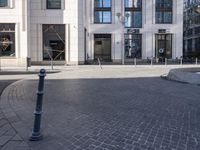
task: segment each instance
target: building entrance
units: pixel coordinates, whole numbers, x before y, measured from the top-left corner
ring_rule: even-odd
[[[156,54],[155,53],[156,57],[157,59],[158,57],[159,61],[164,61],[165,58],[170,59],[172,58],[172,34],[156,34],[156,52],[155,50]]]
[[[61,61],[65,60],[65,25],[43,25],[43,60],[54,60]]]
[[[111,60],[111,34],[95,34],[94,37],[94,60],[97,60],[98,58],[102,61],[106,62],[110,62]]]
[[[133,62],[133,58],[139,58],[139,60],[142,56],[142,35],[140,34],[125,34],[125,51],[124,55],[125,57],[125,61],[132,60]]]

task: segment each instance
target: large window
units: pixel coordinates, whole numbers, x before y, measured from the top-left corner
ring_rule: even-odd
[[[112,18],[111,15],[112,14],[111,11],[111,7],[112,3],[111,5],[112,1],[110,0],[94,0],[94,23],[111,23]]]
[[[0,0],[0,7],[7,7],[8,5],[8,0]]]
[[[61,9],[61,0],[47,0],[47,9]]]
[[[65,60],[65,25],[43,25],[43,60]]]
[[[133,58],[141,58],[142,56],[142,35],[140,34],[125,34],[125,59],[129,59],[133,60]]]
[[[94,34],[94,60],[96,60],[100,59],[101,61],[110,62],[111,60],[111,34]]]
[[[15,56],[15,24],[0,24],[0,56]]]
[[[173,0],[156,0],[156,23],[161,24],[168,24],[172,23],[173,9]]]
[[[164,58],[171,59],[172,57],[172,34],[156,34],[156,59],[157,57],[160,61],[164,61],[166,59]]]
[[[142,26],[142,0],[124,0],[125,10],[125,16],[128,16],[125,19],[125,27],[134,28],[141,28]]]

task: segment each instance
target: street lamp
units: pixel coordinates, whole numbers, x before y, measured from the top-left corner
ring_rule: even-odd
[[[118,20],[123,26],[125,29],[125,23],[128,22],[128,18],[130,17],[130,14],[126,13],[124,16],[120,13],[117,13],[116,15],[118,18]],[[124,48],[122,48],[122,64],[124,64],[124,58],[125,60],[124,55]],[[124,37],[124,35],[121,36]],[[121,39],[124,40],[124,38]],[[123,34],[124,34],[124,33],[123,32]]]

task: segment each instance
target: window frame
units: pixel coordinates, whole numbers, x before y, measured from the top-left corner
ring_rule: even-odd
[[[134,7],[134,1],[136,0],[132,0],[132,2],[133,6],[131,7],[126,7],[126,3],[125,2],[127,0],[124,0],[124,13],[126,14],[126,12],[131,12],[131,14],[134,14],[136,12],[140,12],[141,14],[141,26],[139,27],[135,27],[134,24],[134,19],[132,24],[131,22],[131,26],[126,26],[125,24],[125,28],[142,28],[143,24],[143,12],[142,14],[143,10],[143,1],[141,0],[141,7]]]
[[[174,16],[173,11],[173,7],[174,5],[173,0],[169,0],[171,1],[171,7],[165,8],[165,4],[166,4],[164,1],[166,0],[159,0],[163,2],[161,3],[159,4],[163,5],[163,7],[159,7],[158,2],[157,4],[158,0],[155,0],[155,24],[173,24],[173,14]],[[165,21],[164,17],[165,19],[165,13],[171,13],[171,15],[170,22]],[[160,21],[156,21],[158,20],[157,17],[157,13],[161,13],[162,17],[161,16],[162,20]]]
[[[0,9],[7,8],[9,8],[9,0],[6,0],[6,4],[7,5],[3,6],[0,5]]]
[[[105,0],[102,0],[102,7],[96,7],[95,4],[95,0],[94,1],[94,13],[93,11],[94,15],[93,14],[94,18],[94,24],[112,24],[112,0],[110,0],[110,7],[104,7],[104,5],[103,5]],[[102,12],[102,16],[100,17],[102,17],[102,21],[99,22],[95,21],[95,16],[96,12]],[[103,15],[104,17],[104,12],[110,12],[110,22],[104,22],[104,18]]]
[[[49,10],[61,10],[62,8],[62,0],[60,0],[60,7],[58,8],[52,7],[54,8],[49,7],[48,2],[49,4],[49,0],[46,0],[46,9]]]

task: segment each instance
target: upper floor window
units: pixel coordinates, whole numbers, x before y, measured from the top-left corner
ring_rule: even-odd
[[[165,23],[169,24],[172,23],[173,9],[173,0],[156,0],[156,23],[160,24]]]
[[[141,28],[142,26],[142,0],[124,0],[125,14],[126,18],[125,19],[125,27],[136,28]]]
[[[8,0],[0,0],[0,7],[7,7],[8,5]]]
[[[61,0],[47,0],[47,9],[61,9]]]
[[[110,0],[94,0],[94,23],[111,23],[112,18],[111,15],[112,14],[111,11],[111,5],[112,1]]]

